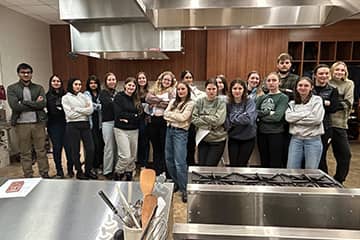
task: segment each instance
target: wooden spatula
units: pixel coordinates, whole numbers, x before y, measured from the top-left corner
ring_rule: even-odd
[[[156,176],[156,174],[154,170],[152,169],[143,169],[140,173],[140,187],[143,194],[145,196],[152,193],[154,187]]]
[[[157,198],[155,195],[151,194],[148,194],[144,196],[144,197],[141,216],[142,226],[143,231],[146,226],[147,226],[150,219],[150,217],[154,210],[157,206]]]

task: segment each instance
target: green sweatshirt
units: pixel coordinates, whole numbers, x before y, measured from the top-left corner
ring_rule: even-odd
[[[197,100],[192,114],[192,123],[198,128],[210,130],[210,132],[203,140],[206,142],[218,142],[226,140],[227,133],[225,130],[223,125],[225,121],[226,117],[226,105],[224,101],[217,97],[214,101],[208,101],[206,96]]]
[[[279,133],[284,132],[284,122],[285,124],[284,115],[288,105],[288,97],[283,93],[277,93],[275,94],[267,94],[259,97],[256,104],[256,108],[258,112],[258,131],[261,133],[266,134]]]

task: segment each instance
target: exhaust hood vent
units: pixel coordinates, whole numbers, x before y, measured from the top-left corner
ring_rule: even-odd
[[[60,16],[61,19],[70,23],[70,28],[72,52],[100,58],[111,59],[169,59],[162,51],[181,51],[181,31],[177,30],[156,30],[141,10],[138,4],[133,0],[104,0],[100,1],[96,0],[59,0]]]
[[[161,29],[191,29],[228,28],[236,27],[249,28],[279,28],[314,27],[319,27],[323,25],[329,25],[360,13],[360,0],[354,0],[268,0],[264,1],[256,0],[224,0],[220,1],[208,0],[200,0],[196,1],[186,0],[173,1],[163,0],[136,0],[141,9],[150,20],[155,27]]]

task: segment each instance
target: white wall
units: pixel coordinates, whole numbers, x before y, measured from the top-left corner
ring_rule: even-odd
[[[26,16],[4,7],[0,5],[0,83],[6,87],[18,80],[16,68],[19,63],[25,62],[31,65],[34,71],[33,76],[33,82],[43,85],[46,92],[48,88],[48,80],[52,73],[52,68],[50,34],[49,25],[33,18]],[[6,101],[5,106],[7,118],[9,119],[11,113]],[[15,144],[12,144],[12,150],[16,151]]]
[[[1,65],[2,78],[0,84],[4,84],[6,88],[10,84],[17,81],[18,79],[16,72],[16,68],[19,63],[25,62],[31,65],[34,70],[33,77],[33,81],[42,85],[43,85],[47,91],[48,80],[52,73],[52,68],[50,34],[49,25],[33,18],[26,16],[4,7],[0,6],[0,43]]]

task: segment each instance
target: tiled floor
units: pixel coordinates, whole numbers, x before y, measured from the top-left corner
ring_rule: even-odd
[[[350,172],[344,185],[348,188],[360,188],[360,142],[358,141],[351,142],[352,156]],[[186,222],[186,204],[182,203],[180,193],[175,193],[173,199],[174,199],[173,204],[173,210],[174,222],[181,223]],[[13,163],[6,167],[0,169],[0,176],[10,178],[18,178],[22,177],[22,172],[21,167],[19,163]],[[334,175],[335,163],[332,153],[331,148],[328,155],[329,173],[332,177]],[[55,175],[54,168],[54,164],[50,155],[49,154],[50,171],[50,175]],[[34,164],[34,171],[37,172],[37,168]]]

